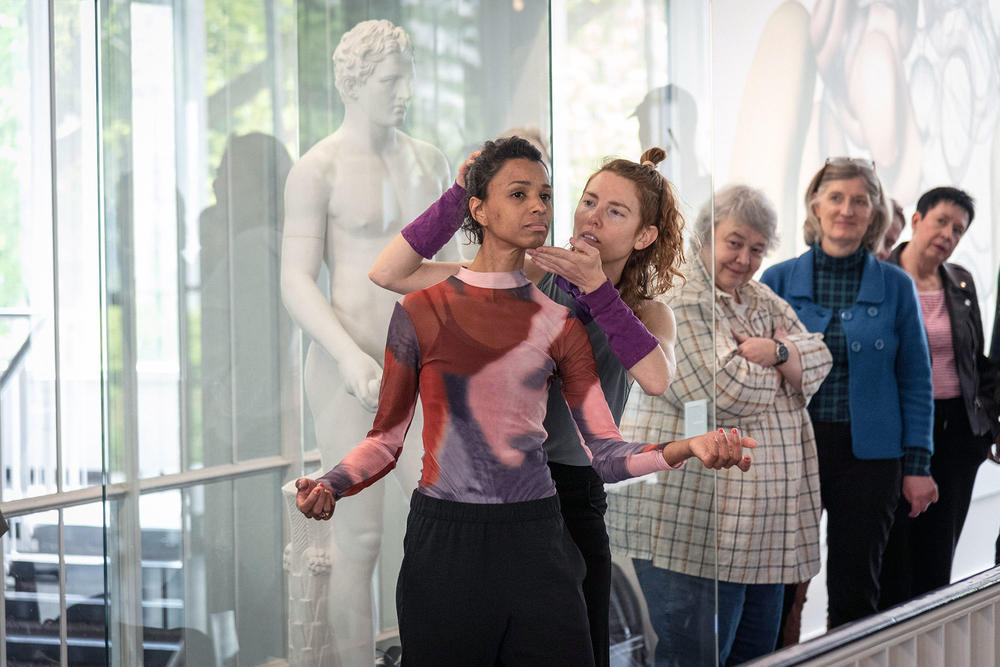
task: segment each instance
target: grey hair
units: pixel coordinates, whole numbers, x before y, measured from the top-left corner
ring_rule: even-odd
[[[804,200],[806,211],[806,218],[803,225],[803,237],[806,244],[811,246],[822,241],[823,235],[820,222],[813,210],[813,206],[831,182],[859,178],[863,181],[873,206],[871,222],[862,239],[861,243],[869,252],[873,252],[879,248],[886,230],[891,222],[893,216],[888,199],[885,195],[880,181],[872,168],[853,162],[838,162],[826,163],[812,178],[805,192]]]
[[[695,243],[702,245],[710,243],[714,227],[723,220],[730,218],[748,226],[766,239],[766,251],[770,251],[778,244],[777,229],[777,216],[774,206],[761,190],[742,184],[731,184],[720,189],[701,207],[695,223]]]
[[[362,20],[343,35],[333,54],[335,85],[342,97],[351,95],[356,88],[362,85],[373,72],[378,63],[390,54],[397,53],[413,58],[413,50],[411,41],[404,29],[387,20]]]

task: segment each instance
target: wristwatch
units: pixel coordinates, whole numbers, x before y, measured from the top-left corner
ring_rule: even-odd
[[[781,365],[787,361],[789,357],[789,353],[787,348],[785,344],[780,341],[775,340],[776,346],[776,360],[775,366]]]

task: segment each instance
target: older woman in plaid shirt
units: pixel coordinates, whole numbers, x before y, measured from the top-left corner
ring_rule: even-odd
[[[655,664],[705,664],[712,660],[716,577],[718,581],[719,663],[738,664],[773,650],[779,627],[785,584],[805,581],[819,572],[820,489],[815,441],[806,405],[829,371],[832,358],[820,334],[808,333],[789,305],[763,284],[751,279],[775,241],[776,215],[761,191],[737,185],[724,188],[700,212],[696,225],[696,257],[683,269],[688,284],[662,297],[677,315],[677,377],[663,396],[631,395],[621,428],[635,438],[672,439],[685,433],[685,402],[712,397],[719,425],[740,427],[759,442],[753,468],[745,475],[718,474],[697,464],[659,475],[658,483],[637,483],[609,493],[608,525],[613,548],[632,557],[658,640]]]

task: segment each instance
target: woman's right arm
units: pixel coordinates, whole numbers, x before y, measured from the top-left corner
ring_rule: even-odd
[[[418,395],[418,379],[420,364],[420,345],[408,312],[398,303],[391,318],[387,337],[384,368],[379,395],[378,409],[371,429],[363,440],[345,456],[342,461],[315,481],[332,491],[335,500],[355,494],[379,480],[394,468],[402,449],[405,435],[414,414]]]

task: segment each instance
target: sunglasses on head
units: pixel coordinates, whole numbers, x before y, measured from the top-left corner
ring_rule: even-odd
[[[874,173],[876,168],[873,160],[868,158],[858,158],[846,156],[836,156],[834,157],[827,157],[816,181],[816,186],[812,192],[815,193],[823,181],[823,177],[828,166],[832,165],[837,166],[851,166],[868,169]]]

